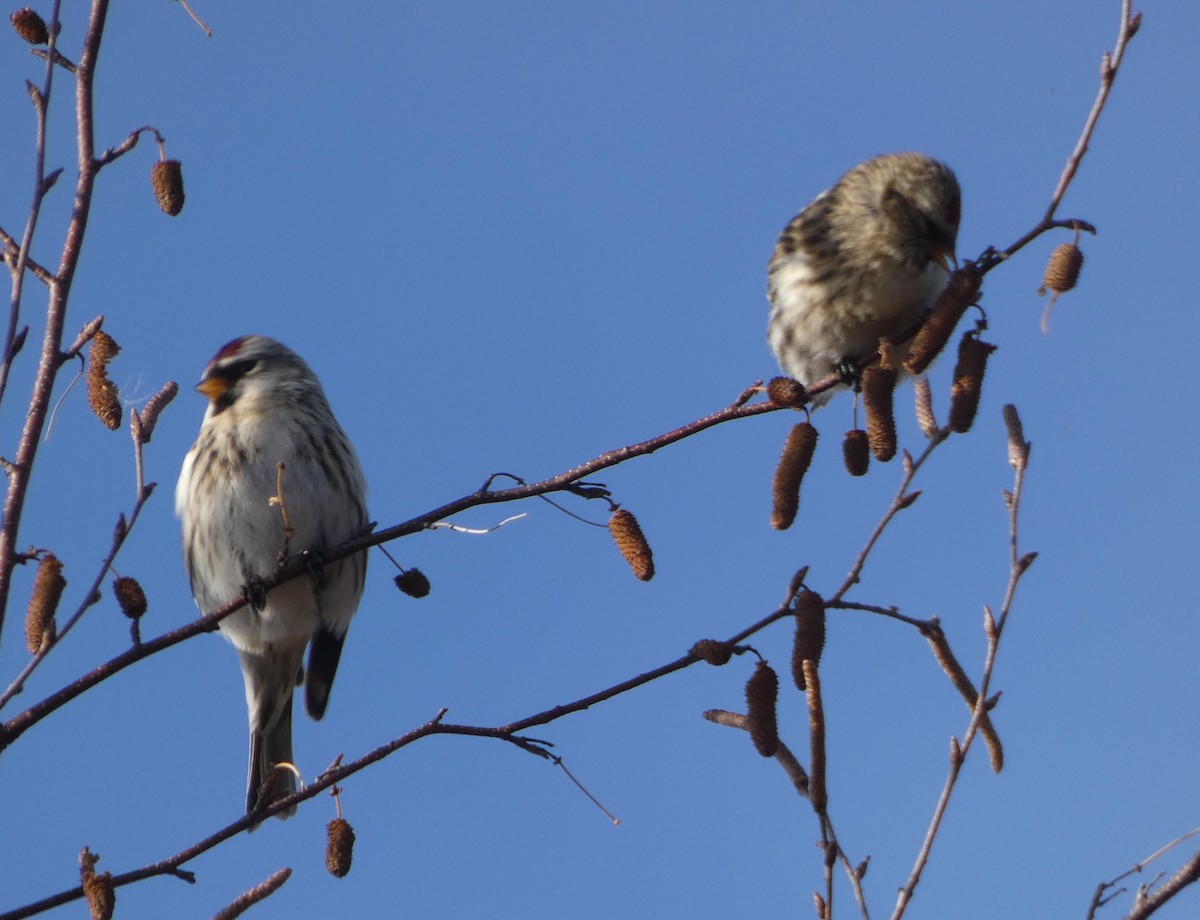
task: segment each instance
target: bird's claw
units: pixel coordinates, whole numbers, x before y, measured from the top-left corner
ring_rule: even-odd
[[[330,578],[325,568],[324,556],[319,552],[312,550],[306,550],[301,554],[305,568],[317,588],[322,590],[329,585]]]
[[[260,612],[266,607],[266,594],[265,581],[260,577],[255,575],[250,577],[242,589],[243,598],[254,611]]]
[[[838,375],[842,383],[851,386],[857,391],[859,387],[861,372],[855,359],[850,357],[845,357],[835,365],[835,371]]]

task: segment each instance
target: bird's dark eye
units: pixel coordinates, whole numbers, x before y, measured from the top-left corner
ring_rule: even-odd
[[[947,225],[957,227],[961,219],[961,198],[956,194],[949,203],[946,210],[945,219]]]
[[[246,376],[254,371],[260,363],[257,359],[244,359],[223,364],[219,369],[220,374],[232,383]]]

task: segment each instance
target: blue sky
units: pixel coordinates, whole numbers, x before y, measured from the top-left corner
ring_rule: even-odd
[[[389,526],[472,491],[497,470],[537,479],[712,412],[776,368],[765,343],[765,264],[781,226],[849,166],[878,152],[916,148],[952,164],[965,191],[960,257],[1012,242],[1039,219],[1095,95],[1100,54],[1115,40],[1118,4],[1020,1],[1008,4],[568,3],[197,6],[216,33],[208,40],[174,3],[113,5],[97,82],[97,143],[103,148],[151,122],[183,164],[188,204],[176,220],[155,208],[146,180],[156,151],[148,141],[102,174],[68,319],[69,334],[98,313],[124,350],[110,371],[131,402],[176,379],[182,387],[147,448],[147,477],[160,485],[116,566],[141,581],[151,601],[143,635],[159,634],[196,616],[179,557],[171,490],[204,408],[190,386],[221,343],[249,331],[281,338],[314,366],[367,471],[372,518]],[[1022,547],[1041,555],[1021,587],[994,678],[1008,765],[995,777],[978,750],[967,766],[909,917],[1083,916],[1094,887],[1197,824],[1195,665],[1196,432],[1187,380],[1198,322],[1188,248],[1196,228],[1195,125],[1189,105],[1200,16],[1189,4],[1150,5],[1080,174],[1059,213],[1095,222],[1080,287],[1060,302],[1043,337],[1037,291],[1046,254],[1068,234],[1044,238],[989,276],[983,291],[993,355],[975,430],[944,445],[917,483],[925,494],[887,533],[853,598],[939,618],[973,678],[981,671],[983,604],[1000,605],[1007,576],[1007,524],[1000,492],[1011,484],[999,407],[1015,402],[1034,446],[1021,522]],[[322,868],[327,799],[195,859],[196,886],[160,878],[118,891],[120,916],[208,916],[284,864],[294,877],[249,916],[578,917],[806,915],[821,878],[814,814],[743,736],[700,719],[705,708],[739,708],[752,662],[743,656],[724,668],[698,666],[538,731],[622,824],[614,828],[559,771],[501,742],[443,737],[422,741],[348,781],[341,803],[358,836],[353,872],[337,881]],[[486,537],[430,531],[390,545],[392,554],[429,574],[433,593],[417,602],[394,591],[391,565],[376,551],[325,721],[296,720],[297,759],[308,777],[404,733],[446,706],[457,723],[500,724],[591,693],[680,656],[698,637],[726,637],[774,609],[801,564],[819,592],[839,584],[901,477],[898,462],[853,481],[842,472],[837,442],[852,420],[847,396],[814,416],[823,437],[791,532],[769,529],[769,479],[792,416],[781,412],[724,426],[598,476],[644,524],[659,572],[648,585],[630,576],[607,535],[541,504],[471,511],[456,522],[482,528],[517,510],[529,516]],[[116,874],[164,858],[238,817],[244,796],[245,710],[235,654],[221,638],[204,636],[128,669],[37,726],[0,757],[8,832],[0,837],[0,910],[72,886],[85,844]],[[866,886],[873,916],[886,916],[914,858],[968,713],[914,630],[856,612],[832,616],[822,673],[828,719],[831,816],[852,860],[872,855]],[[98,425],[79,386],[64,399],[40,456],[20,545],[49,547],[66,562],[67,604],[77,604],[134,492],[130,439]],[[0,225],[18,234],[31,192],[33,119],[22,81],[42,71],[11,34],[0,43]],[[107,597],[36,674],[3,719],[128,647],[127,625]],[[68,167],[44,212],[34,256],[54,265],[70,204],[72,88],[57,81],[49,163]],[[785,742],[807,749],[803,701],[786,680],[792,629],[784,622],[751,641],[785,676],[779,715]],[[12,456],[36,350],[25,350],[0,417],[0,454]],[[19,619],[33,572],[22,572],[0,646],[0,684],[26,662]],[[908,388],[896,397],[902,445],[920,450]],[[83,13],[68,9],[60,46],[71,57],[83,33]],[[22,314],[39,340],[40,288],[30,282]],[[944,414],[951,360],[932,370],[935,403]],[[1157,916],[1193,916],[1194,892]],[[571,510],[603,522],[604,507],[568,501]]]

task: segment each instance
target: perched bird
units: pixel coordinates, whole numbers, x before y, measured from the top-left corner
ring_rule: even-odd
[[[275,764],[292,764],[292,705],[294,688],[303,681],[307,713],[316,720],[324,714],[347,630],[364,588],[366,552],[324,565],[320,554],[366,529],[365,483],[356,454],[331,410],[318,379],[302,359],[280,343],[262,336],[244,336],[228,343],[210,360],[196,389],[210,400],[196,441],[184,460],[176,491],[176,512],[182,522],[183,553],[195,600],[204,615],[238,596],[247,596],[248,603],[218,626],[240,655],[251,731],[246,812],[250,813],[296,791],[290,769],[276,770],[268,790],[260,789]],[[261,581],[275,571],[281,560],[308,553],[312,571],[262,594]],[[310,646],[307,671],[301,670],[305,646]]]
[[[947,283],[960,220],[961,193],[953,172],[940,162],[914,152],[881,155],[852,168],[834,186],[817,196],[783,230],[768,265],[769,343],[784,372],[808,386],[836,371],[847,384],[855,381],[860,362],[874,357],[881,337],[897,336],[913,326],[931,306]],[[828,400],[831,390],[814,399],[816,406]]]

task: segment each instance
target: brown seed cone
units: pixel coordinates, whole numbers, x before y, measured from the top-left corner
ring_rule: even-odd
[[[327,838],[326,867],[330,873],[339,878],[346,877],[351,867],[353,846],[355,841],[354,831],[348,821],[342,818],[336,818],[327,825]]]
[[[967,332],[960,342],[951,391],[951,401],[948,424],[951,430],[961,434],[967,432],[973,423],[978,407],[987,358],[996,347],[980,340],[977,336]]]
[[[799,506],[799,492],[802,480],[811,462],[819,434],[812,424],[807,421],[796,425],[790,431],[775,471],[772,486],[773,507],[770,525],[777,530],[786,530],[794,522]]]
[[[96,417],[110,430],[115,430],[119,427],[121,418],[121,406],[118,388],[104,376],[89,373],[87,380],[89,404]]]
[[[427,596],[431,588],[430,582],[423,572],[416,568],[412,568],[396,576],[394,582],[398,589],[411,597],[420,598]]]
[[[845,467],[851,476],[864,476],[868,469],[870,457],[869,440],[867,432],[861,429],[852,429],[846,433],[843,443],[843,458]]]
[[[84,893],[88,904],[91,920],[111,920],[114,912],[116,897],[111,873],[106,872],[101,875],[91,874],[83,882]]]
[[[152,168],[151,180],[153,192],[161,210],[173,217],[181,212],[185,200],[180,161],[168,159],[155,162]]]
[[[968,307],[975,301],[982,283],[982,276],[973,264],[968,263],[952,275],[948,285],[935,302],[931,313],[913,339],[903,368],[910,374],[915,375],[922,373],[944,348],[957,324]]]
[[[893,396],[899,374],[895,369],[873,364],[862,372],[861,383],[865,409],[868,440],[871,451],[879,462],[888,462],[895,456],[897,445],[896,431],[893,410]]]
[[[931,389],[928,379],[922,375],[914,380],[915,406],[915,412],[919,427],[924,435],[930,439],[936,436],[940,429],[933,409]]]
[[[37,654],[41,649],[44,642],[53,637],[55,631],[53,617],[65,586],[66,582],[62,574],[63,565],[53,554],[47,553],[40,559],[26,616],[26,643],[30,654]]]
[[[140,618],[147,611],[147,601],[143,589],[135,578],[125,576],[116,579],[113,583],[113,590],[122,612],[131,619]]]
[[[122,349],[108,333],[102,330],[97,330],[93,335],[90,346],[89,357],[92,366],[97,368],[102,372],[106,370],[108,364]]]
[[[824,814],[827,806],[825,732],[825,725],[820,680],[815,663],[810,660],[805,665],[806,699],[809,716],[810,736],[809,800],[817,814]]]
[[[793,647],[792,668],[793,677],[796,687],[802,692],[806,690],[803,663],[807,659],[818,667],[825,641],[825,609],[824,602],[820,595],[810,590],[805,590],[796,599],[796,628]]]
[[[654,576],[654,567],[651,549],[634,515],[625,509],[618,509],[610,518],[608,526],[619,550],[639,580],[648,581]]]
[[[712,665],[719,666],[726,664],[731,658],[732,652],[728,644],[712,639],[703,639],[696,642],[689,651],[691,655]]]
[[[27,42],[35,45],[48,43],[49,37],[48,31],[45,23],[40,14],[28,7],[15,10],[10,16],[10,20],[16,32]]]
[[[94,335],[91,341],[87,378],[87,386],[89,405],[96,416],[109,430],[115,430],[120,424],[122,410],[118,387],[108,378],[107,365],[120,351],[120,347],[113,338],[100,329]]]
[[[760,660],[745,687],[750,736],[756,749],[763,757],[772,757],[776,753],[779,743],[777,724],[776,705],[778,694],[778,679],[774,670],[764,661]]]
[[[772,378],[767,384],[766,391],[769,399],[774,405],[787,406],[798,409],[804,407],[807,402],[807,393],[804,386],[793,378],[780,376]]]
[[[1057,295],[1075,288],[1084,259],[1083,253],[1075,243],[1060,244],[1050,255],[1044,274],[1043,283],[1043,291],[1047,289]]]

